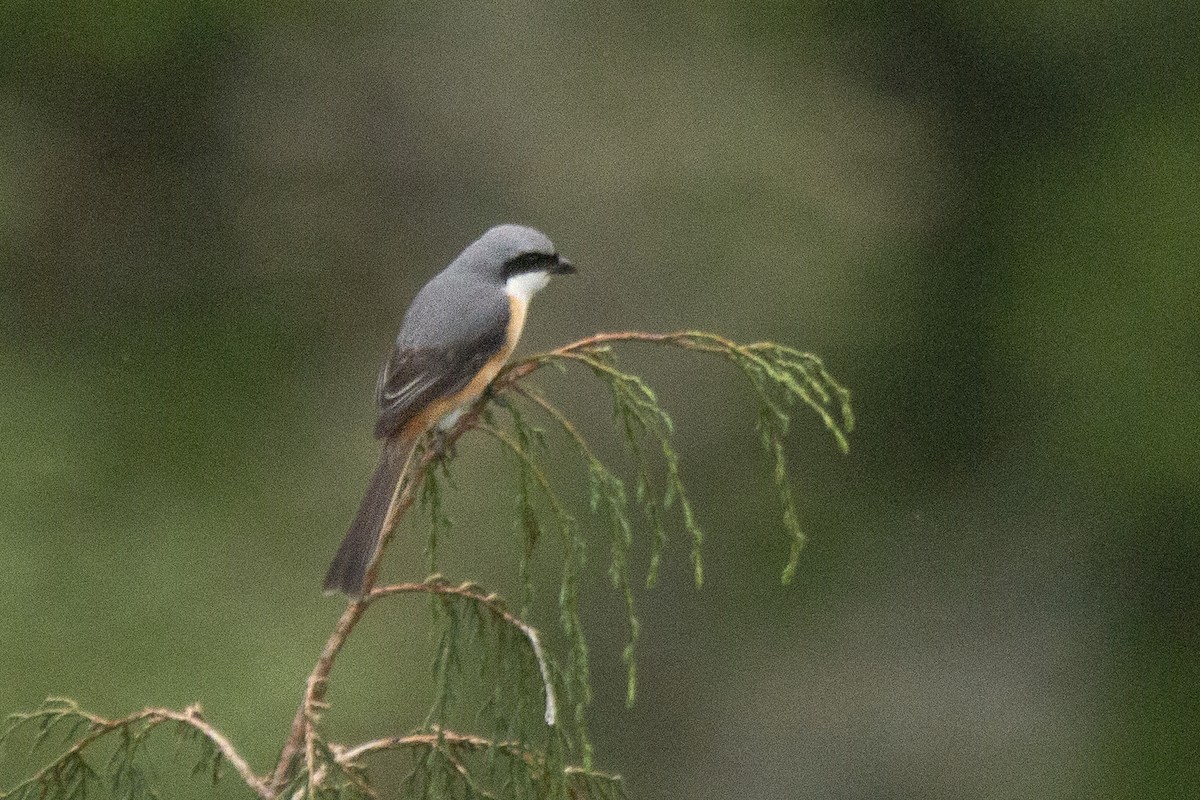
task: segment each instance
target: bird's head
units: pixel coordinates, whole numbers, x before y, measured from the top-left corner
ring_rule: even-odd
[[[455,264],[472,276],[504,284],[507,293],[521,295],[527,299],[546,285],[551,275],[570,274],[576,271],[574,265],[559,253],[550,239],[544,234],[532,228],[514,224],[503,224],[491,228],[462,252]]]

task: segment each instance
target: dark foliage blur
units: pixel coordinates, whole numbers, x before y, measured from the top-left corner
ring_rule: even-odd
[[[786,549],[743,386],[720,364],[633,356],[676,414],[685,466],[709,540],[707,585],[693,591],[683,537],[673,545],[660,587],[642,595],[641,695],[634,710],[623,709],[621,603],[603,579],[604,542],[597,540],[587,612],[597,673],[593,723],[600,766],[627,775],[633,797],[1188,797],[1200,788],[1200,400],[1200,143],[1200,7],[1194,3],[795,4],[783,2],[627,5],[270,4],[191,0],[85,5],[3,1],[0,10],[0,712],[64,693],[103,714],[199,701],[261,769],[275,756],[312,660],[340,605],[319,595],[319,581],[370,470],[373,373],[412,293],[467,242],[496,221],[520,221],[545,229],[582,269],[538,297],[523,349],[529,352],[603,329],[703,327],[746,340],[773,338],[819,353],[854,391],[862,426],[842,459],[815,420],[800,420],[792,449],[810,544],[793,587],[777,584]],[[347,740],[413,727],[428,697],[429,613],[419,602],[382,613],[358,633],[334,677],[332,724]],[[511,589],[515,554],[506,458],[482,438],[460,444],[451,536],[440,565],[450,577]],[[541,380],[597,438],[609,430],[606,394],[579,376]],[[423,524],[411,521],[392,561],[398,575],[424,576]],[[545,588],[538,623],[554,629],[553,588]]]

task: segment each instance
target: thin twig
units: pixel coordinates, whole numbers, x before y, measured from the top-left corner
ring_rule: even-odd
[[[551,403],[539,392],[531,390],[519,384],[513,384],[510,389],[539,406],[556,421],[578,446],[589,464],[599,461],[590,447],[571,420],[556,406]]]
[[[521,632],[529,643],[541,675],[546,697],[544,720],[549,727],[555,725],[557,717],[557,704],[555,691],[548,662],[544,654],[537,630],[507,609],[495,594],[485,594],[476,587],[468,583],[455,586],[439,581],[428,581],[419,583],[401,583],[373,589],[368,597],[369,603],[393,595],[407,593],[425,593],[461,597],[472,601],[485,608],[498,618]]]
[[[497,750],[535,767],[542,766],[542,759],[538,754],[525,748],[519,741],[511,740],[496,741],[472,734],[464,734],[436,727],[432,732],[411,734],[404,736],[382,737],[347,748],[337,746],[333,748],[338,764],[344,768],[350,767],[362,757],[383,751],[420,747],[436,748],[443,743],[449,747],[475,751]],[[579,766],[568,765],[563,772],[570,775],[584,775],[601,780],[614,782],[621,781],[620,776],[588,770]]]
[[[506,447],[528,467],[531,474],[544,492],[549,503],[556,514],[561,519],[570,519],[570,516],[554,491],[549,479],[545,473],[535,462],[530,453],[509,435],[491,425],[480,422],[475,424],[476,428],[490,435]]]
[[[738,346],[731,341],[712,334],[700,334],[694,331],[680,331],[658,334],[639,331],[600,332],[544,353],[536,354],[508,366],[493,383],[493,388],[502,389],[522,379],[556,358],[569,357],[582,351],[593,350],[610,343],[619,342],[666,343],[690,349],[712,352],[719,352]],[[704,344],[701,339],[707,339],[715,344]]]
[[[334,750],[339,765],[345,767],[353,764],[361,757],[383,751],[415,747],[436,747],[440,741],[450,746],[474,750],[496,749],[525,760],[529,763],[534,763],[535,756],[515,741],[494,741],[474,734],[462,734],[442,729],[436,729],[429,733],[410,734],[405,736],[383,737],[348,748],[338,748]]]
[[[56,766],[71,756],[80,754],[98,739],[113,731],[143,722],[150,728],[172,721],[195,729],[216,747],[226,762],[233,766],[245,783],[261,798],[269,800],[274,797],[265,780],[257,775],[224,734],[202,718],[202,706],[194,704],[181,711],[164,708],[148,708],[120,719],[108,719],[83,710],[72,702],[69,707],[70,712],[87,720],[89,724],[89,732],[77,741],[52,763],[44,767],[32,776],[7,792],[11,794],[24,787],[39,783],[51,774]]]

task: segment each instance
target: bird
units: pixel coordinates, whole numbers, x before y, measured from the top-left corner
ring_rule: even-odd
[[[366,574],[380,544],[381,530],[403,467],[416,444],[431,429],[447,430],[476,402],[510,357],[523,330],[531,298],[548,284],[551,276],[575,273],[576,269],[542,232],[522,225],[502,224],[491,228],[464,249],[445,269],[427,282],[409,306],[389,354],[378,375],[375,395],[377,414],[373,435],[383,441],[380,456],[357,512],[334,557],[323,581],[326,595],[341,592],[354,598],[365,592]]]

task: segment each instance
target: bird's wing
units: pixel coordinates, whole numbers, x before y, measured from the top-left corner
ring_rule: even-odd
[[[396,344],[379,375],[376,395],[379,412],[374,434],[381,438],[393,435],[431,403],[441,398],[451,396],[463,390],[488,362],[505,347],[508,320],[506,307],[503,315],[494,315],[487,325],[473,325],[468,328],[468,336],[437,345],[414,345]]]

